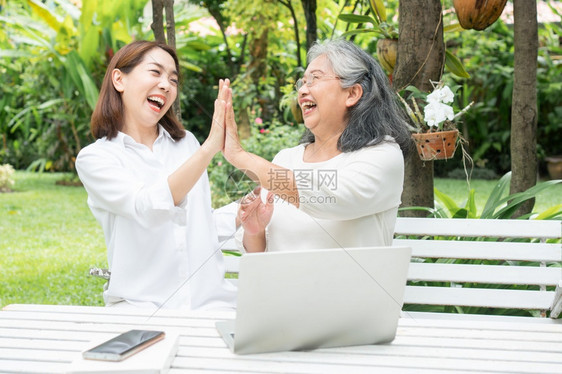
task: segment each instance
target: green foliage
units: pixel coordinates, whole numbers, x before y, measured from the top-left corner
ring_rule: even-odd
[[[562,144],[562,102],[561,98],[562,92],[562,27],[560,23],[549,23],[544,25],[539,29],[540,43],[537,71],[538,118],[537,132],[538,150],[540,159],[544,159],[545,156],[551,156],[559,154],[561,150],[560,144]],[[554,13],[562,18],[562,14],[551,7]]]
[[[0,110],[0,119],[3,136],[3,145],[0,158],[13,164],[18,168],[28,167],[41,170],[73,170],[74,158],[82,146],[91,141],[89,134],[89,118],[97,100],[98,92],[97,85],[104,73],[107,60],[118,46],[131,41],[133,36],[142,36],[142,24],[137,22],[148,0],[126,0],[117,2],[112,0],[92,0],[85,3],[81,11],[69,0],[32,1],[16,0],[8,3],[0,18],[5,38],[1,38],[0,70],[6,82],[0,89],[3,104]]]
[[[448,42],[449,46],[461,60],[471,76],[469,79],[461,81],[451,76],[444,76],[445,80],[453,80],[461,86],[460,94],[456,97],[456,106],[462,107],[472,100],[476,103],[463,117],[463,134],[469,142],[469,152],[479,167],[489,168],[502,175],[511,169],[509,151],[511,122],[513,75],[513,28],[498,20],[494,25],[483,31],[466,30],[461,33],[453,33]],[[562,52],[560,45],[562,30],[559,24],[552,23],[539,25],[539,54],[537,70],[537,102],[538,106],[537,149],[540,158],[559,153],[562,142],[562,103],[559,99],[562,95],[562,62],[557,58]]]
[[[387,1],[387,6],[385,6],[385,2],[380,0],[358,0],[342,7],[338,15],[338,19],[348,24],[345,31],[342,36],[346,37],[356,35],[365,34],[369,34],[384,38],[393,39],[398,39],[398,20],[397,15],[398,1]],[[349,24],[357,24],[355,28],[351,29]]]
[[[453,198],[435,188],[436,208],[420,207],[410,207],[400,208],[401,211],[410,210],[423,210],[427,211],[430,217],[439,218],[470,218],[493,219],[510,219],[520,206],[527,200],[536,198],[536,196],[546,190],[561,184],[562,180],[552,180],[540,183],[523,192],[513,194],[509,194],[509,187],[511,179],[511,172],[508,172],[500,179],[491,191],[480,214],[479,213],[475,198],[475,189],[468,190],[468,197],[460,207]],[[562,216],[562,204],[557,204],[547,207],[543,212],[533,213],[518,218],[522,219],[555,219]]]
[[[143,18],[143,10],[150,6],[149,0],[88,0],[78,9],[71,0],[10,0],[4,4],[0,13],[0,71],[4,83],[0,88],[0,132],[2,136],[0,163],[10,163],[17,169],[30,167],[53,170],[73,170],[73,158],[81,147],[93,140],[89,134],[89,119],[108,60],[119,47],[133,39],[151,39],[150,18]],[[174,5],[178,52],[184,77],[180,98],[183,118],[187,126],[202,141],[207,135],[219,78],[229,77],[233,81],[235,109],[238,115],[247,112],[250,117],[259,115],[265,122],[291,120],[287,106],[280,108],[280,103],[302,72],[303,66],[298,66],[297,53],[303,62],[306,52],[304,12],[300,1],[290,1],[296,17],[278,0],[265,0],[257,8],[252,0],[223,0],[199,1],[177,0]],[[447,73],[444,77],[446,84],[462,86],[456,95],[455,109],[463,108],[472,100],[475,104],[458,125],[468,142],[468,151],[480,168],[487,168],[500,175],[510,170],[509,147],[513,69],[513,29],[500,21],[484,31],[458,30],[454,13],[445,13],[443,19],[447,49],[447,70],[463,65],[471,78],[461,79]],[[560,38],[562,34],[560,23],[541,24],[539,32],[540,44],[538,64],[538,153],[540,158],[559,153],[562,140],[562,71]],[[347,1],[317,0],[318,39],[339,37],[356,28],[375,29],[375,24],[397,25],[398,0]],[[251,42],[264,30],[268,30],[265,72],[252,77]],[[190,26],[211,13],[224,28],[211,35],[202,36]],[[370,32],[350,35],[353,41],[375,56],[377,35]],[[442,176],[462,165],[458,151],[455,159],[435,164],[435,175]],[[369,23],[349,23],[337,18],[341,13],[369,17]],[[452,0],[443,0],[444,8],[449,10]],[[294,29],[295,22],[300,36],[298,45]],[[540,163],[541,172],[545,173],[544,163]],[[231,24],[234,30],[225,30]]]
[[[178,48],[178,55],[192,66],[200,67],[197,72],[192,68],[182,71],[181,94],[181,116],[185,127],[193,133],[200,142],[204,141],[209,132],[216,97],[218,89],[218,82],[220,78],[228,77],[228,69],[223,56],[220,52],[221,39],[217,36],[206,36],[206,45],[200,46],[195,43],[203,39],[182,37],[181,41],[184,46]]]
[[[351,5],[342,7],[337,19],[348,23],[346,31],[341,35],[344,37],[353,37],[362,36],[362,38],[373,38],[375,43],[379,39],[383,38],[388,39],[398,39],[399,34],[398,29],[398,1],[388,1],[388,8],[385,7],[385,2],[381,0],[358,0]],[[460,59],[447,49],[445,52],[445,65],[448,71],[460,78],[469,78],[470,76]],[[443,27],[444,32],[463,31],[453,13],[451,18],[451,14],[445,14],[444,19],[450,19],[450,23]],[[350,29],[350,24],[357,25],[355,29]],[[342,13],[345,11],[350,11],[355,13]]]
[[[494,186],[490,182],[478,181],[478,189],[471,188],[466,199],[460,206],[455,202],[459,200],[459,181],[454,181],[453,185],[447,186],[451,181],[435,180],[439,188],[435,188],[436,203],[436,209],[429,209],[425,207],[416,209],[428,211],[430,217],[439,218],[510,219],[514,211],[527,199],[541,197],[544,202],[544,197],[548,193],[547,203],[540,204],[538,212],[520,219],[559,219],[562,215],[562,204],[560,199],[562,191],[562,180],[556,180],[540,183],[524,192],[508,195],[511,174],[507,172]],[[443,312],[469,314],[510,315],[539,316],[540,311],[528,311],[493,308],[447,306],[406,305],[403,309],[407,311]],[[488,265],[506,265],[505,261],[483,260],[469,260],[435,259],[425,258],[420,261],[439,263],[471,264],[484,263]],[[475,283],[462,283],[462,288],[473,288],[539,289],[536,286],[505,286]],[[438,282],[417,282],[413,281],[408,284],[422,286],[453,287],[452,283]],[[478,213],[480,205],[476,198],[477,192],[488,196],[480,214]],[[509,261],[509,265],[518,266],[538,266],[539,264],[533,262],[517,261]],[[435,237],[439,240],[465,240],[464,238],[454,237]],[[439,190],[446,187],[456,196],[445,194]],[[480,238],[477,240],[496,241],[499,238]],[[500,239],[510,241],[527,241],[522,239]],[[554,263],[547,266],[561,267],[561,263]],[[549,242],[561,242],[550,239]]]

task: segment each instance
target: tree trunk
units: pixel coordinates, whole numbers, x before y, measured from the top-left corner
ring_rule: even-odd
[[[151,25],[151,28],[155,37],[155,41],[163,43],[166,43],[163,21],[163,13],[164,5],[163,0],[152,0],[152,11],[153,21]]]
[[[290,0],[279,0],[280,3],[289,9],[293,21],[294,35],[295,33],[296,51],[297,64],[299,67],[303,66],[302,62],[301,53],[300,38],[298,20],[293,6]]]
[[[175,26],[174,12],[173,9],[174,0],[152,0],[153,21],[151,27],[155,37],[155,41],[167,44],[174,48],[176,47]],[[177,97],[173,105],[174,112],[177,118],[181,121],[180,92],[178,91]],[[166,21],[166,33],[164,30],[164,11],[165,9]],[[167,36],[167,42],[166,39],[166,34]]]
[[[174,9],[173,10],[174,0],[164,0],[164,6],[166,17],[166,26],[167,44],[175,49],[176,47],[175,24]]]
[[[399,5],[399,36],[397,62],[394,70],[393,83],[395,90],[399,91],[411,85],[416,87],[425,92],[429,92],[433,89],[430,81],[440,81],[443,71],[445,49],[443,39],[442,8],[440,0],[400,0]],[[406,160],[404,189],[402,195],[402,207],[419,206],[434,207],[433,182],[433,161],[421,161],[416,152],[412,151]],[[424,211],[407,211],[400,214],[404,216],[426,216]]]
[[[317,19],[316,15],[317,5],[317,0],[301,0],[304,11],[306,22],[306,50],[308,51],[317,39]]]
[[[205,7],[216,21],[218,25],[221,32],[225,47],[226,56],[231,78],[233,78],[239,71],[240,65],[234,62],[233,56],[231,51],[226,33],[228,20],[222,13],[221,3],[209,2],[204,2],[200,5]],[[245,48],[241,48],[242,52]]]
[[[522,192],[535,185],[537,178],[536,134],[537,130],[537,102],[536,83],[538,44],[537,6],[535,0],[514,0],[514,77],[512,107],[511,140],[511,161],[512,177],[510,187],[510,193]],[[514,215],[516,217],[532,212],[535,198],[527,201],[518,209]]]

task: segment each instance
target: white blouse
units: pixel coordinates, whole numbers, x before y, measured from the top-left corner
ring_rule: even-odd
[[[206,171],[179,206],[175,206],[166,179],[199,148],[199,143],[189,131],[184,139],[175,142],[160,125],[159,134],[151,150],[120,131],[114,139],[102,138],[81,150],[75,162],[78,174],[88,194],[88,205],[104,232],[111,278],[107,289],[104,293],[105,303],[109,305],[124,301],[139,306],[194,309],[231,308],[235,306],[235,289],[230,282],[225,281],[223,260],[218,240],[217,224],[227,231],[234,232],[235,214],[222,214],[222,222],[214,222],[208,177]]]
[[[353,152],[342,153],[324,162],[309,163],[303,161],[305,144],[283,150],[276,155],[272,162],[277,165],[289,169],[294,173],[299,193],[299,208],[276,196],[272,219],[266,230],[267,251],[274,251],[331,248],[345,248],[371,246],[391,246],[398,209],[401,202],[404,173],[404,159],[399,146],[390,138],[385,142]],[[235,236],[240,247],[243,234],[243,228]],[[276,183],[282,183],[284,177],[277,174]]]

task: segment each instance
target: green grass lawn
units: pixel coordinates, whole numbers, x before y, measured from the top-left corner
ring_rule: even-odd
[[[85,190],[80,187],[58,186],[54,183],[62,178],[60,174],[39,174],[16,172],[15,192],[0,194],[0,280],[0,306],[16,303],[103,305],[101,294],[104,280],[90,277],[87,272],[92,265],[100,266],[106,264],[105,245],[101,228],[95,220],[87,206]]]
[[[82,187],[60,186],[54,183],[62,178],[62,174],[39,174],[23,172],[16,172],[16,184],[13,192],[0,194],[0,307],[8,304],[25,303],[91,305],[104,305],[101,294],[104,280],[88,276],[88,271],[91,266],[105,267],[107,263],[103,235],[100,227],[90,212],[86,202],[87,195]],[[435,179],[435,187],[451,197],[460,205],[468,195],[466,182],[462,180]],[[558,184],[540,194],[535,205],[535,212],[540,212],[551,206],[562,203],[562,184]],[[473,180],[470,186],[476,190],[476,200],[480,212],[496,181]]]

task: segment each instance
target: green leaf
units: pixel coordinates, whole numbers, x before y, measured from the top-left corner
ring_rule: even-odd
[[[198,73],[203,71],[203,69],[189,62],[184,60],[180,60],[180,66],[188,70],[190,70]]]
[[[82,95],[92,110],[95,108],[98,96],[98,90],[86,68],[83,61],[75,51],[72,51],[66,56],[65,67],[79,91]]]
[[[507,172],[498,182],[494,187],[485,205],[480,218],[491,218],[495,210],[501,203],[500,203],[502,195],[504,194],[507,186],[509,186],[511,179],[511,172]]]
[[[98,28],[90,27],[80,42],[79,51],[80,56],[87,66],[91,67],[91,62],[93,58],[97,53],[99,42],[99,32]]]
[[[446,56],[445,63],[450,72],[462,78],[470,78],[470,76],[466,71],[460,60],[450,52],[447,49],[445,52]]]
[[[114,22],[111,27],[113,37],[117,42],[117,40],[122,41],[125,43],[130,43],[132,40],[132,38],[126,24],[122,21],[120,20],[115,22]]]
[[[468,218],[468,212],[466,209],[462,208],[457,210],[453,213],[452,218]]]
[[[477,218],[478,216],[477,208],[475,198],[475,190],[470,188],[469,195],[465,208],[467,211],[467,217],[470,218]]]
[[[58,32],[62,25],[62,19],[59,19],[56,14],[52,13],[47,7],[40,2],[36,0],[27,0],[28,4],[35,14],[45,21],[49,27]]]
[[[62,99],[52,99],[43,103],[36,107],[34,106],[30,106],[26,107],[16,114],[10,121],[7,126],[7,128],[14,126],[12,129],[12,133],[18,127],[20,122],[22,122],[18,120],[29,112],[33,111],[38,109],[43,110],[48,108],[54,105],[57,105],[65,101]]]
[[[505,219],[510,218],[513,214],[519,207],[522,204],[526,201],[535,197],[537,194],[555,184],[562,183],[562,180],[551,180],[546,182],[536,185],[522,192],[512,194],[504,198],[499,201],[500,204],[507,203],[507,205],[494,214],[492,218],[500,218]]]
[[[541,213],[537,215],[538,216],[534,219],[542,219],[540,220],[548,219],[552,219],[560,215],[562,215],[562,204],[559,204],[554,206],[547,209]]]
[[[354,29],[356,30],[351,30],[344,33],[342,35],[344,38],[348,36],[362,34],[368,33],[372,33],[376,34],[383,35],[382,33],[374,29]]]
[[[374,15],[375,13],[381,22],[386,22],[387,20],[386,9],[383,0],[370,0],[370,5]]]
[[[441,192],[435,188],[434,193],[436,197],[441,203],[443,205],[450,211],[452,216],[453,215],[458,211],[461,209],[455,202],[452,198],[445,194]]]
[[[182,46],[181,50],[189,49],[192,49],[200,51],[206,51],[211,49],[212,47],[207,43],[202,40],[192,39],[194,40],[189,40],[185,42],[183,48]]]
[[[455,24],[451,24],[444,27],[444,32],[458,32],[466,30],[458,23],[453,23]]]
[[[345,22],[352,23],[371,23],[375,25],[378,25],[377,21],[373,18],[368,16],[361,15],[347,14],[341,14],[337,17],[341,20]]]
[[[1,49],[3,50],[0,50],[0,58],[6,58],[4,57],[11,58],[27,57],[30,58],[35,56],[31,53],[26,51]]]

